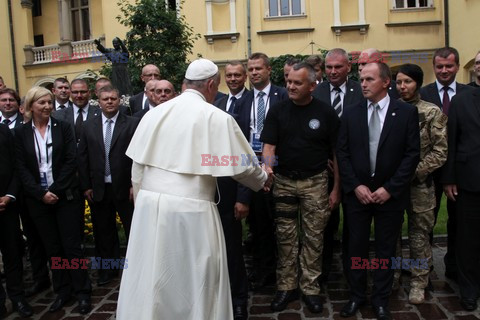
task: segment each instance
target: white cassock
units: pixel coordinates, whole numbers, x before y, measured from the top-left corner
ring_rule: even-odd
[[[254,153],[234,119],[226,113],[206,102],[202,94],[194,90],[188,89],[179,96],[148,112],[142,119],[132,139],[126,154],[133,159],[132,180],[135,197],[135,208],[126,258],[128,266],[123,271],[117,309],[117,319],[124,320],[140,319],[179,320],[228,320],[233,318],[232,306],[223,231],[214,198],[216,190],[216,176],[230,176],[257,192],[263,185],[268,177],[259,166],[243,160],[253,157]],[[231,162],[223,166],[205,164],[220,164],[213,161],[214,157],[230,156],[237,157],[236,166]]]

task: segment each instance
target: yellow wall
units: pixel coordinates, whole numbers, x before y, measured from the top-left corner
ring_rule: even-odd
[[[41,3],[42,9],[42,16],[34,17],[33,20],[34,35],[38,35],[43,34],[44,40],[44,45],[50,45],[58,43],[60,38],[60,31],[57,23],[51,23],[59,20],[59,16],[58,1],[47,1],[43,0]],[[33,41],[31,44],[33,45]]]
[[[9,25],[7,1],[0,1],[0,39],[3,39],[0,42],[0,76],[2,76],[6,86],[14,88],[14,81],[12,61],[11,41]]]

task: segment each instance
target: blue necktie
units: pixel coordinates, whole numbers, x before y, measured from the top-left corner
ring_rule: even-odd
[[[266,94],[262,91],[260,91],[257,95],[258,100],[257,109],[257,122],[256,126],[257,128],[257,132],[260,133],[263,129],[264,122],[266,109],[265,104],[263,97]]]

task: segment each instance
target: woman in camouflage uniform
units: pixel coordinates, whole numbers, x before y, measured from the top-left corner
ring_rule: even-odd
[[[402,100],[413,105],[418,108],[421,146],[420,161],[417,167],[414,178],[411,184],[411,207],[408,213],[408,233],[410,248],[410,258],[416,261],[428,261],[428,268],[424,263],[411,269],[409,302],[413,304],[422,304],[425,299],[425,289],[428,284],[428,278],[432,261],[432,252],[429,240],[429,235],[433,228],[434,222],[435,192],[431,173],[444,164],[447,156],[447,147],[446,130],[447,118],[437,106],[431,103],[421,100],[419,93],[423,80],[423,71],[419,66],[412,64],[403,64],[399,69],[396,80],[396,86]]]

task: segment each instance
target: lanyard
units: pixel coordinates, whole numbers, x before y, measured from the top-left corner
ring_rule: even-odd
[[[45,132],[46,137],[45,146],[46,161],[47,165],[49,161],[48,152],[48,148],[52,146],[52,143],[48,143],[49,133],[50,127],[47,127],[46,134]],[[41,158],[41,150],[39,142],[37,137],[37,133],[38,129],[35,128],[34,135],[34,136],[38,151],[38,160],[40,165],[42,163]]]

